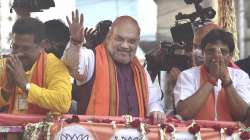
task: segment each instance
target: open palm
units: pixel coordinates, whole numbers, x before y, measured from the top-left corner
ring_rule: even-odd
[[[68,16],[66,16],[67,21],[68,23],[71,36],[72,39],[79,42],[82,42],[84,38],[84,36],[83,29],[84,31],[83,22],[83,15],[82,13],[79,17],[79,13],[77,9],[74,13],[74,11],[72,11],[72,17],[71,21],[70,21]]]

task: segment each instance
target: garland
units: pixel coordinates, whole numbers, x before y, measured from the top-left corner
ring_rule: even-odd
[[[158,124],[160,136],[160,140],[164,140],[168,139],[175,140],[176,138],[176,127],[180,126],[180,124],[186,126],[188,130],[189,133],[193,135],[195,140],[201,140],[201,131],[200,133],[201,128],[211,128],[215,131],[219,133],[220,133],[220,140],[225,140],[227,135],[228,136],[232,136],[233,140],[235,140],[237,135],[238,134],[241,140],[246,140],[250,139],[250,128],[245,128],[245,126],[241,124],[238,125],[242,127],[240,129],[237,125],[237,127],[223,127],[222,125],[218,125],[218,124],[211,126],[207,127],[209,126],[202,125],[194,121],[194,119],[188,126],[187,122],[183,122],[174,117],[170,118],[167,118],[166,123]],[[72,115],[72,117],[70,118],[65,119],[61,117],[50,117],[50,119],[45,119],[44,121],[36,123],[30,123],[25,126],[24,136],[24,140],[49,140],[51,139],[51,135],[50,130],[54,123],[53,122],[51,118],[55,119],[54,120],[59,118],[60,119],[56,121],[60,123],[63,119],[63,122],[70,124],[71,123],[80,123],[80,118],[76,115]],[[89,123],[107,123],[111,124],[113,129],[115,130],[117,124],[122,124],[127,128],[132,128],[137,129],[139,133],[140,132],[142,136],[142,140],[146,139],[146,135],[150,133],[149,125],[152,125],[152,120],[148,119],[143,120],[137,119],[133,119],[132,116],[128,115],[123,115],[123,120],[119,121],[115,121],[108,119],[97,119],[93,118],[86,120],[85,121]],[[118,137],[118,139],[122,139],[120,138]],[[63,123],[62,126],[60,127],[63,127]]]
[[[60,114],[56,113],[48,113],[46,117],[43,121],[36,123],[27,123],[29,124],[25,125],[24,130],[23,140],[50,140],[52,135],[51,134],[51,128],[53,125],[54,124],[53,121],[57,119]]]
[[[160,138],[162,140],[168,139],[175,140],[176,138],[175,134],[176,130],[174,125],[169,123],[170,124],[161,124],[157,126],[159,126]]]
[[[27,124],[25,127],[25,129],[23,139],[26,140],[49,140],[51,139],[51,135],[50,131],[53,124],[52,122],[43,121],[41,122],[32,124],[32,123]]]

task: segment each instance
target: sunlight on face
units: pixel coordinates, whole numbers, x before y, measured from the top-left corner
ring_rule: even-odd
[[[121,22],[116,25],[111,32],[109,37],[108,38],[108,49],[113,59],[117,62],[123,64],[128,64],[134,57],[138,46],[139,40],[139,31],[138,26],[130,21],[126,21],[128,22]]]

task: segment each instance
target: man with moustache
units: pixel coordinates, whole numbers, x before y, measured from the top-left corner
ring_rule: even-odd
[[[161,94],[153,87],[149,76],[145,69],[141,65],[135,55],[138,45],[140,37],[140,29],[136,20],[128,16],[123,16],[119,17],[112,23],[110,31],[107,35],[106,40],[101,44],[96,47],[94,51],[89,49],[80,47],[84,39],[83,32],[83,16],[79,16],[78,11],[72,13],[72,22],[67,18],[71,34],[70,46],[65,51],[63,58],[63,60],[70,70],[72,76],[77,80],[77,85],[86,85],[86,90],[81,92],[82,96],[81,98],[86,98],[86,96],[91,96],[87,100],[86,115],[101,115],[118,116],[127,114],[138,117],[144,117],[148,115],[153,117],[155,122],[160,122],[165,119],[165,115],[163,112],[163,107],[161,103]]]
[[[39,114],[44,115],[49,112],[54,112],[65,113],[69,110],[71,102],[71,88],[70,77],[67,69],[63,63],[57,57],[52,54],[46,54],[43,49],[46,44],[45,37],[45,31],[44,24],[40,21],[36,19],[27,17],[29,18],[21,18],[16,21],[12,28],[12,42],[11,47],[12,51],[10,57],[1,60],[0,75],[0,109],[6,107],[8,113],[15,114]]]
[[[247,112],[248,105],[250,102],[250,81],[248,75],[240,69],[231,68],[227,66],[229,60],[231,60],[227,58],[233,53],[235,47],[232,34],[221,29],[214,29],[204,36],[201,42],[201,46],[202,52],[204,56],[204,64],[200,66],[189,69],[182,72],[178,78],[176,85],[174,89],[175,99],[175,104],[177,109],[177,113],[181,115],[185,119],[211,120],[228,121],[240,121],[245,119]]]

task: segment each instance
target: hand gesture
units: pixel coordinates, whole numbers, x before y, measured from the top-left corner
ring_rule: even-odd
[[[86,47],[90,49],[94,49],[97,44],[96,45],[97,35],[97,30],[92,28],[85,28],[84,32],[84,36],[86,41]]]
[[[81,43],[82,42],[84,38],[83,29],[84,29],[83,24],[83,15],[82,13],[79,18],[79,15],[78,10],[74,11],[76,12],[72,11],[72,21],[70,21],[68,16],[66,16],[67,24],[68,22],[70,32],[71,38],[73,41],[79,42]]]
[[[223,83],[223,81],[228,79],[229,77],[230,79],[227,67],[227,64],[226,64],[222,55],[219,55],[214,62],[214,65],[211,65],[211,67],[209,67],[209,77],[210,81],[215,81],[215,82],[219,79],[223,80],[222,81]]]
[[[220,56],[218,66],[219,64],[218,68],[219,74],[218,73],[219,79],[221,79],[223,83],[226,83],[231,80],[229,74],[227,67],[227,65],[224,60],[222,56]]]
[[[18,86],[25,91],[27,82],[25,75],[25,71],[23,67],[22,63],[18,57],[17,53],[16,55],[11,55],[9,59],[8,57],[7,64],[7,68],[9,73],[13,79],[16,85]]]

